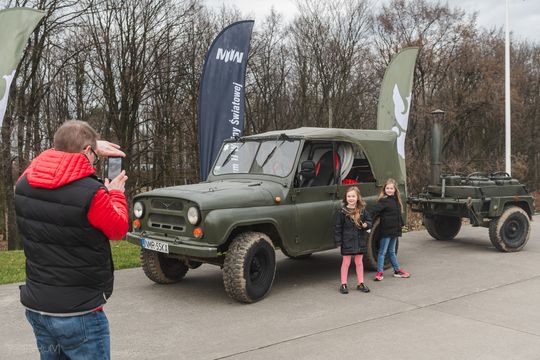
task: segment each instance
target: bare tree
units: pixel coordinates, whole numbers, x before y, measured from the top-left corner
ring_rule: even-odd
[[[358,110],[358,99],[359,89],[351,85],[358,85],[357,79],[363,78],[361,70],[367,60],[370,29],[370,16],[366,1],[337,1],[333,2],[315,1],[304,1],[299,4],[300,14],[294,22],[292,29],[294,58],[299,85],[298,90],[301,110],[312,109],[313,113],[309,116],[301,112],[302,117],[309,119],[312,125],[337,127],[356,122],[360,125],[359,117],[363,112]],[[306,121],[301,118],[300,123]],[[314,104],[308,103],[315,100]]]
[[[56,41],[62,38],[62,34],[79,18],[84,11],[75,1],[58,0],[22,1],[8,2],[6,6],[27,6],[46,10],[46,15],[30,39],[28,45],[18,66],[10,93],[10,103],[2,127],[2,185],[5,235],[8,240],[8,249],[19,249],[22,245],[16,234],[13,189],[14,183],[33,156],[39,152],[51,140],[44,138],[43,130],[49,126],[43,123],[42,109],[41,104],[48,95],[52,86],[58,75],[66,64],[69,54],[63,54],[62,58],[55,62],[45,60],[55,56],[48,50],[54,49]],[[44,68],[46,62],[48,69]]]
[[[249,61],[249,70],[247,76],[246,86],[249,90],[247,94],[246,127],[246,133],[259,133],[272,129],[285,128],[291,125],[287,112],[282,111],[286,108],[287,94],[287,80],[290,66],[287,62],[287,48],[284,40],[285,32],[278,14],[272,11],[263,24],[261,28],[253,37]]]

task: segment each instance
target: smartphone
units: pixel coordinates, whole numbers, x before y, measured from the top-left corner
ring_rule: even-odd
[[[108,157],[107,164],[107,177],[110,181],[111,180],[115,178],[119,175],[122,170],[122,158],[120,157]]]

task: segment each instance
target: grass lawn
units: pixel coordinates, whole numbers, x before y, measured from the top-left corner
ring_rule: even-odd
[[[15,251],[0,251],[0,284],[6,284],[18,282],[23,282],[25,279],[25,258],[23,250],[17,250]],[[128,268],[139,267],[140,265],[139,257],[140,251],[140,247],[136,246],[125,241],[110,241],[114,263],[116,270]]]

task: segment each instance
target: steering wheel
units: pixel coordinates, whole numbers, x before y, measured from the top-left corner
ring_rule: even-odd
[[[490,174],[490,177],[505,178],[511,178],[511,175],[504,171],[497,171]]]

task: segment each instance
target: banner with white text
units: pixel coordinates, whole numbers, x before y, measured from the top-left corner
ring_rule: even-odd
[[[201,79],[198,106],[198,127],[200,170],[201,180],[206,180],[223,141],[229,138],[242,135],[244,130],[245,90],[245,77],[252,30],[254,21],[248,20],[234,23],[223,29],[213,42],[206,56]]]

